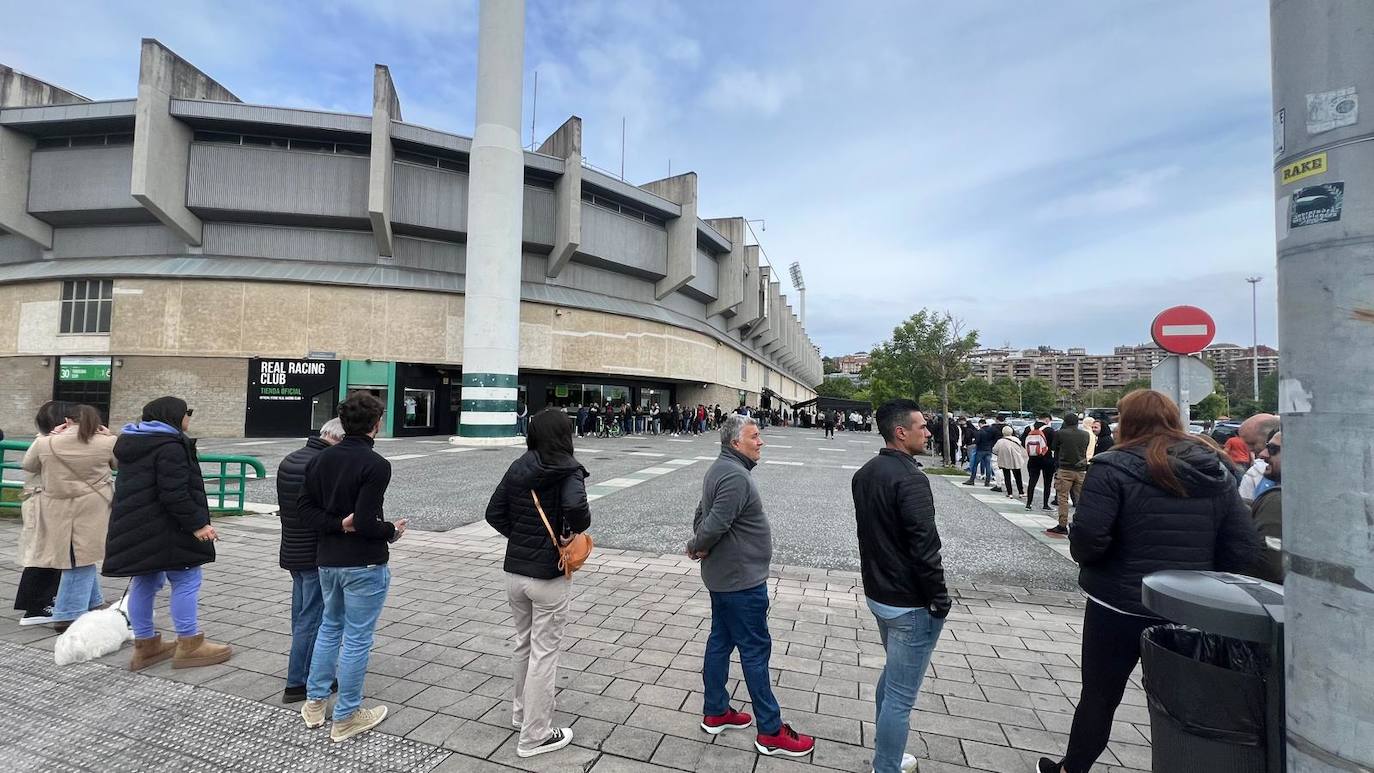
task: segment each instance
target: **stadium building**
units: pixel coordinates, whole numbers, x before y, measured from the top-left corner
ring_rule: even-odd
[[[248,104],[155,40],[143,40],[136,98],[95,102],[0,65],[0,427],[17,434],[29,431],[37,405],[52,397],[94,403],[116,424],[135,418],[144,401],[163,394],[182,395],[195,409],[195,433],[210,436],[304,435],[325,421],[345,392],[368,389],[388,401],[387,435],[453,435],[462,412],[467,224],[469,181],[470,138],[404,122],[389,70],[376,66],[371,116]],[[820,357],[756,245],[747,244],[745,218],[699,219],[696,174],[689,173],[636,186],[583,164],[580,119],[573,116],[535,151],[525,151],[520,275],[518,395],[531,409],[584,402],[778,405],[810,399],[823,376]]]

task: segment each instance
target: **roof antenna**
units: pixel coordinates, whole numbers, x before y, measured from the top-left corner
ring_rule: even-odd
[[[536,149],[536,142],[535,125],[537,113],[538,74],[537,70],[534,71],[533,96],[531,122],[531,139],[530,148],[532,151]]]

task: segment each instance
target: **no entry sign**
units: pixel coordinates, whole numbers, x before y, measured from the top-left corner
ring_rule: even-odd
[[[1206,311],[1193,306],[1183,305],[1169,308],[1157,315],[1150,327],[1153,341],[1166,351],[1176,354],[1192,354],[1202,351],[1214,340],[1216,329],[1214,320]]]

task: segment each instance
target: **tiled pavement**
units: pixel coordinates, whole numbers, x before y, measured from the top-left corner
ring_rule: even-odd
[[[699,731],[700,658],[709,626],[709,603],[692,563],[683,558],[602,549],[576,578],[576,593],[560,671],[559,713],[576,730],[573,748],[523,761],[514,754],[514,734],[509,728],[509,626],[500,561],[502,540],[480,523],[445,533],[410,532],[393,550],[393,583],[370,665],[365,696],[392,706],[381,732],[435,748],[416,769],[446,771],[687,771],[793,773],[815,770],[868,771],[871,765],[873,690],[883,655],[855,573],[776,566],[772,581],[773,676],[786,719],[820,738],[813,759],[801,762],[760,757],[752,750],[750,734],[728,732],[712,739]],[[921,758],[924,773],[1029,770],[1037,754],[1062,752],[1078,687],[1078,657],[1082,601],[1075,595],[997,586],[952,587],[956,600],[914,715],[908,751]],[[361,770],[347,746],[321,743],[278,706],[289,640],[289,577],[276,566],[277,520],[269,515],[220,521],[219,561],[208,567],[201,604],[206,634],[235,644],[236,656],[226,665],[173,672],[166,663],[130,677],[150,689],[174,691],[198,684],[192,695],[207,699],[256,701],[273,721],[239,725],[234,732],[258,738],[264,747],[288,742],[300,746],[299,770]],[[1148,716],[1138,681],[1134,681],[1117,716],[1111,745],[1097,769],[1120,772],[1149,769]],[[53,639],[49,630],[8,626],[0,640],[50,651]],[[110,698],[71,710],[136,715],[147,708],[131,694],[125,706]],[[82,743],[67,758],[101,771],[100,746]],[[0,553],[12,552],[19,528],[14,520],[0,521]],[[0,594],[13,594],[17,571],[0,578]],[[102,661],[123,668],[130,652],[127,647]],[[742,704],[748,693],[736,677],[731,687]],[[123,585],[106,581],[107,594],[119,595]],[[22,713],[25,696],[10,696]],[[91,714],[88,724],[106,721],[103,714]],[[165,602],[159,619],[166,631]]]

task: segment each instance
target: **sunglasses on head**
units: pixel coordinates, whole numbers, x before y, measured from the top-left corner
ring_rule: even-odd
[[[1266,451],[1272,456],[1281,453],[1281,445],[1272,443],[1268,443],[1265,447]]]
[[[195,410],[191,408],[187,408],[185,415],[189,417],[193,415],[194,411]]]

